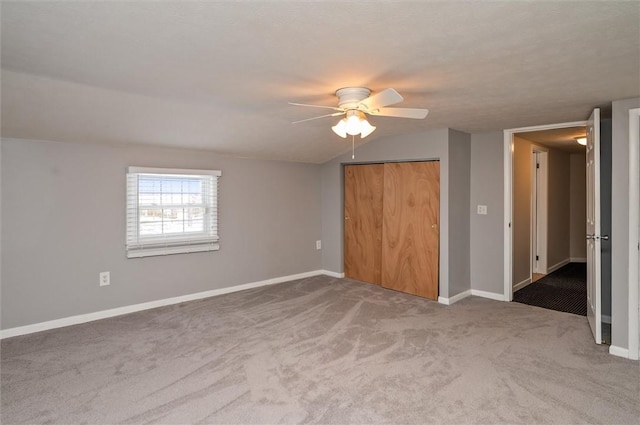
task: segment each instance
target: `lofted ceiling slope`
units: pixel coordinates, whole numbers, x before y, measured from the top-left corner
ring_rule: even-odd
[[[140,2],[1,2],[2,137],[94,143],[133,143],[203,149],[240,156],[317,163],[321,163],[350,149],[350,143],[336,136],[330,128],[338,118],[328,118],[294,125],[290,122],[320,115],[324,111],[287,105],[287,101],[336,105],[335,89],[346,86],[364,86],[376,91],[392,86],[406,98],[399,106],[431,109],[425,121],[377,117],[369,119],[378,129],[364,142],[399,135],[446,127],[473,133],[586,119],[592,107],[606,107],[613,100],[640,96],[640,8],[637,2],[365,2],[346,1]]]

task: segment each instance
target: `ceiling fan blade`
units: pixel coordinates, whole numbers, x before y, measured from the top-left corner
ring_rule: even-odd
[[[332,117],[342,115],[345,113],[343,112],[335,112],[337,113],[328,114],[311,118],[301,120],[293,122],[292,123],[292,124],[296,124],[308,121],[324,118],[328,117]]]
[[[399,103],[403,101],[403,97],[393,88],[388,88],[368,97],[360,102],[358,106],[364,107],[363,110],[365,111],[378,109],[387,106]]]
[[[331,106],[318,105],[306,104],[296,103],[292,102],[288,102],[289,105],[299,106],[310,107],[321,108],[330,109],[338,111],[345,111],[342,109],[337,107]]]
[[[370,115],[379,116],[398,117],[402,118],[423,119],[426,117],[429,111],[428,109],[406,108],[379,108],[379,109],[368,112]]]

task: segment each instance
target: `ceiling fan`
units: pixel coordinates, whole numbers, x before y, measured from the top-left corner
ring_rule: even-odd
[[[322,118],[345,115],[332,129],[339,137],[346,138],[348,134],[354,136],[360,134],[362,139],[377,129],[366,120],[366,115],[419,119],[424,119],[428,113],[428,109],[405,108],[388,108],[388,106],[403,102],[403,98],[394,88],[388,88],[372,95],[370,89],[363,87],[346,87],[337,90],[336,95],[339,99],[337,107],[331,106],[305,104],[289,102],[290,105],[331,109],[338,112],[292,122],[295,124]]]

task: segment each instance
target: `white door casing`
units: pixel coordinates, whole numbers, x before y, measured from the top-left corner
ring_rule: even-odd
[[[586,121],[570,122],[526,127],[507,129],[503,130],[503,144],[504,186],[503,235],[503,297],[504,301],[512,301],[513,297],[513,289],[512,278],[513,274],[512,265],[513,246],[512,239],[513,195],[513,170],[514,134],[524,132],[536,131],[575,127],[582,127],[586,126]]]
[[[629,109],[629,234],[629,300],[629,346],[628,355],[630,359],[636,360],[640,359],[640,108]]]
[[[539,258],[538,253],[538,194],[538,173],[539,169],[538,156],[537,152],[533,151],[531,156],[532,162],[531,197],[531,250],[530,254],[531,268],[531,282],[533,282],[533,273],[541,273],[538,269]]]
[[[586,158],[587,182],[587,209],[586,213],[587,223],[586,227],[587,241],[587,318],[596,343],[601,345],[602,339],[601,280],[601,246],[600,223],[600,110],[595,108],[586,125],[587,135]]]

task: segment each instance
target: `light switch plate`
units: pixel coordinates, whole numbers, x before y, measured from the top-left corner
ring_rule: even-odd
[[[477,208],[477,214],[480,215],[486,215],[487,213],[487,206],[485,205],[478,205]]]

